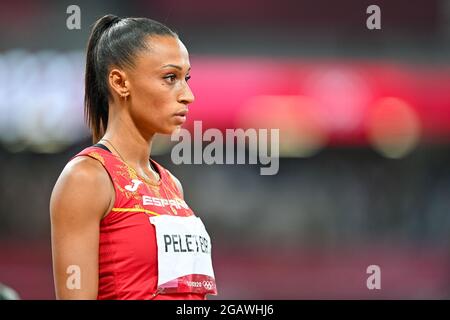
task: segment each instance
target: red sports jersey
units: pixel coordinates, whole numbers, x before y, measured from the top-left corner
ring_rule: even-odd
[[[178,271],[176,279],[168,278],[172,290],[163,291],[159,285],[158,278],[164,276],[158,269],[158,257],[166,260],[165,265],[181,264],[178,268],[185,268],[186,262],[177,260],[179,256],[190,250],[192,259],[202,254],[202,250],[210,254],[210,245],[204,238],[209,238],[187,234],[163,234],[164,230],[172,230],[172,218],[159,220],[167,220],[159,228],[159,237],[156,231],[157,223],[152,222],[157,216],[188,217],[184,221],[196,218],[193,212],[187,205],[169,172],[152,159],[152,163],[160,175],[159,183],[150,184],[140,179],[118,156],[100,147],[92,146],[83,150],[75,156],[88,156],[99,161],[107,171],[113,183],[115,190],[115,202],[112,210],[101,220],[100,227],[99,256],[99,278],[98,299],[205,299],[206,294],[216,294],[215,282],[213,277]],[[167,258],[160,255],[160,251],[170,251],[171,247],[174,252],[169,253]],[[189,264],[194,265],[199,264],[197,260]],[[163,226],[168,223],[169,229]]]

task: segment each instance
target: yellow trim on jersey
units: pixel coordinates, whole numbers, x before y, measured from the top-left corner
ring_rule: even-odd
[[[144,209],[136,208],[112,208],[111,211],[118,212],[143,212],[145,213],[154,215],[158,216],[161,214],[158,214],[152,211]]]

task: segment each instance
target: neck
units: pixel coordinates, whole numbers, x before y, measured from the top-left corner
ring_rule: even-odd
[[[108,140],[113,146],[112,152],[121,154],[120,155],[130,165],[137,169],[141,169],[148,168],[149,164],[149,158],[151,154],[151,146],[154,133],[150,134],[145,137],[141,134],[133,123],[130,117],[126,113],[122,112],[114,116],[109,116],[108,127],[100,142],[104,139]]]

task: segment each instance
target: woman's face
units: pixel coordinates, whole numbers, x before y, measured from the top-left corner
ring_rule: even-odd
[[[149,49],[141,52],[135,57],[135,65],[132,69],[127,71],[127,78],[129,82],[129,94],[128,98],[130,109],[130,114],[139,130],[145,135],[150,135],[154,133],[170,134],[185,122],[189,103],[194,102],[194,96],[188,85],[190,66],[189,58],[187,49],[178,38],[169,36],[152,36],[147,39]]]

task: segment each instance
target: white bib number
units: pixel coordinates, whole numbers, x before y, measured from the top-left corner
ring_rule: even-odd
[[[217,294],[211,258],[211,240],[200,218],[195,216],[184,217],[165,215],[149,217],[151,223],[155,226],[158,252],[158,288],[159,292],[174,293],[188,292],[210,294]]]

